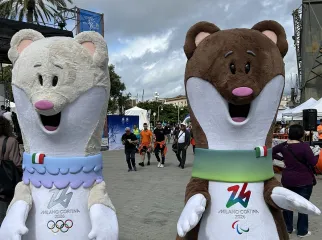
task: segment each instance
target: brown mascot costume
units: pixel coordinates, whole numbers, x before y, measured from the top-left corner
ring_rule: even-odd
[[[185,85],[196,144],[196,149],[192,177],[186,188],[185,205],[178,222],[177,227],[178,234],[177,239],[202,240],[285,240],[289,239],[283,219],[282,208],[307,214],[320,214],[320,210],[304,198],[282,187],[274,177],[271,152],[272,134],[272,127],[284,88],[285,74],[283,58],[287,54],[288,47],[285,31],[281,25],[274,21],[263,21],[258,23],[250,29],[239,29],[221,30],[214,24],[207,22],[200,22],[191,27],[187,34],[184,50],[188,60],[185,75]]]

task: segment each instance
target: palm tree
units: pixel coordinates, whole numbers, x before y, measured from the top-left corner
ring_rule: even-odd
[[[45,24],[45,18],[47,22],[51,20],[54,15],[57,11],[57,7],[62,7],[66,8],[67,4],[65,3],[68,2],[72,4],[72,0],[0,0],[0,17],[12,19],[17,19],[22,22],[25,17],[27,20],[27,22],[35,22],[39,23],[39,19]]]

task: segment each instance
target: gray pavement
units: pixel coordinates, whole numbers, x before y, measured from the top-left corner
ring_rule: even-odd
[[[165,168],[157,168],[155,156],[153,154],[151,165],[143,167],[137,166],[138,172],[128,172],[123,150],[115,151],[103,151],[104,163],[104,174],[107,185],[108,192],[116,208],[120,227],[120,240],[174,240],[176,235],[176,224],[183,206],[185,188],[190,178],[193,159],[192,149],[189,146],[187,157],[187,164],[185,169],[178,168],[178,162],[173,152],[169,149],[166,161]],[[322,240],[322,217],[310,217],[310,230],[314,234],[306,239],[313,240]],[[311,201],[322,209],[322,177],[319,177],[317,186],[315,188]],[[291,239],[298,239],[293,233]],[[136,155],[138,164],[140,155]]]

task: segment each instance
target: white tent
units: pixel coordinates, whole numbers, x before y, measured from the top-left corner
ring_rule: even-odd
[[[281,115],[281,119],[291,120],[301,120],[302,118],[302,111],[305,109],[311,108],[317,104],[317,103],[321,100],[317,101],[313,98],[311,98],[309,99],[300,105],[292,109],[288,109],[284,111]],[[299,118],[300,115],[300,119]]]
[[[294,113],[293,115],[293,119],[296,120],[302,120],[302,114],[304,109],[316,109],[317,111],[317,113],[318,117],[322,117],[322,98],[319,100],[314,104],[310,106],[303,108],[302,111]]]
[[[138,107],[134,107],[125,111],[125,115],[138,116],[139,116],[139,129],[143,129],[143,125],[144,123],[148,123],[148,127],[149,125],[148,113],[147,110]]]
[[[291,112],[292,109],[288,108],[283,110],[278,110],[277,117],[276,116],[276,121],[281,121],[286,118],[283,118],[283,114],[285,114]]]

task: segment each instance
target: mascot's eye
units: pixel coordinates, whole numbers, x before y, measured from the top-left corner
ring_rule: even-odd
[[[38,75],[38,79],[41,86],[43,86],[43,79],[41,75]]]
[[[236,69],[235,64],[231,63],[230,66],[230,70],[232,74],[235,74],[236,73]]]
[[[247,63],[245,66],[245,70],[246,74],[249,73],[250,69],[250,63]]]
[[[58,77],[56,76],[54,76],[52,82],[52,86],[56,86],[58,82]]]

